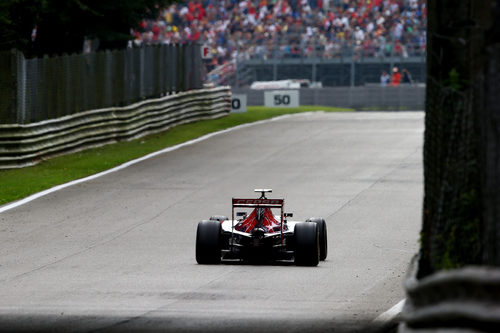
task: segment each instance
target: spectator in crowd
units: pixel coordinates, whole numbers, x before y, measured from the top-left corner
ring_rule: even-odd
[[[381,86],[387,86],[390,82],[391,78],[389,74],[384,70],[381,75],[380,80]]]
[[[209,46],[214,60],[206,60],[210,66],[218,66],[237,58],[241,60],[253,58],[263,59],[276,58],[316,57],[333,58],[348,54],[358,57],[386,57],[391,56],[406,57],[424,54],[426,45],[426,0],[183,0],[161,10],[161,15],[156,19],[145,18],[138,27],[132,30],[135,45],[162,43],[180,43],[199,42]]]
[[[394,67],[393,69],[393,73],[391,79],[391,85],[394,86],[399,86],[401,82],[402,77],[400,72],[399,71],[398,67]]]
[[[410,85],[414,82],[412,82],[412,78],[410,72],[405,68],[403,68],[402,71],[402,81],[400,81],[404,84]]]

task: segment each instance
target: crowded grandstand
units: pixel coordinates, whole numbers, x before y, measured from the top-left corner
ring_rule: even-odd
[[[208,71],[233,60],[264,59],[309,58],[332,59],[347,56],[355,58],[380,58],[396,56],[404,58],[424,55],[426,46],[426,20],[427,16],[425,0],[224,0],[192,0],[172,4],[167,8],[162,9],[159,17],[151,17],[144,19],[138,27],[132,31],[134,38],[132,43],[137,46],[145,44],[198,42],[209,48],[210,60],[206,62]]]

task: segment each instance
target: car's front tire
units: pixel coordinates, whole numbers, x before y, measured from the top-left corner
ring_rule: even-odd
[[[217,221],[209,220],[204,220],[198,223],[196,239],[196,261],[200,264],[219,264],[221,261],[221,223]]]
[[[320,250],[320,260],[322,261],[326,259],[327,257],[328,251],[327,232],[327,228],[325,220],[321,218],[310,218],[305,221],[308,222],[313,222],[317,224],[318,226]]]
[[[317,266],[319,263],[319,238],[318,227],[316,223],[311,223],[301,222],[296,224],[294,229],[295,247],[294,255],[295,257],[295,264],[301,266]]]

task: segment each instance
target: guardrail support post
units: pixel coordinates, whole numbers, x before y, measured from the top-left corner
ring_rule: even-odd
[[[13,51],[14,63],[16,67],[16,77],[17,99],[16,103],[17,115],[17,124],[24,124],[26,121],[26,62],[22,53],[18,51]]]

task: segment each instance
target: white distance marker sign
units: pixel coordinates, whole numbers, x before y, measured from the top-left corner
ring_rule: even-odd
[[[242,113],[247,111],[247,95],[245,94],[232,94],[231,103],[231,113]]]
[[[264,105],[267,107],[299,107],[299,90],[276,90],[272,91],[264,91]]]

